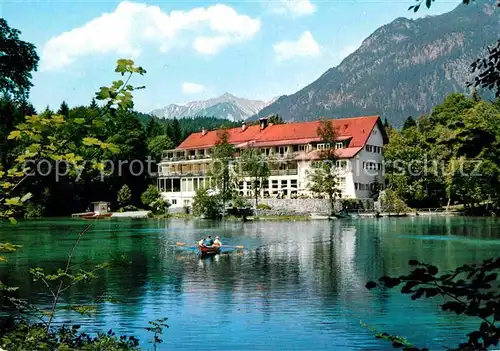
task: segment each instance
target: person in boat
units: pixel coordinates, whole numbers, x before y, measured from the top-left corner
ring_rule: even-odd
[[[210,235],[203,241],[203,246],[207,247],[211,247],[214,243],[214,241]]]
[[[217,237],[216,235],[213,245],[218,247],[222,246],[222,244],[218,235]]]

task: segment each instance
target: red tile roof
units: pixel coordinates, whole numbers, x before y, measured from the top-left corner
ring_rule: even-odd
[[[283,143],[281,145],[306,143],[314,141],[319,141],[317,130],[320,125],[320,120],[315,121],[270,125],[261,130],[259,125],[249,126],[243,131],[241,127],[229,129],[229,142],[236,145],[250,143],[251,146],[276,145],[275,141]],[[340,137],[339,140],[351,139],[348,148],[359,148],[364,146],[374,127],[377,123],[381,123],[380,116],[368,116],[364,117],[359,117],[340,119],[332,119],[333,126],[336,128]],[[177,149],[182,150],[208,148],[213,147],[218,139],[217,135],[217,131],[211,131],[203,135],[202,132],[193,133],[180,144]]]

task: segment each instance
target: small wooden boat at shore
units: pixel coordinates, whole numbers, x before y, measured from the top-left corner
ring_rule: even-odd
[[[97,214],[93,213],[92,214],[80,216],[80,218],[87,219],[103,219],[108,218],[112,216],[112,213],[101,214]]]
[[[214,255],[220,253],[220,246],[218,246],[206,247],[202,245],[198,245],[200,251],[202,256],[210,255]]]

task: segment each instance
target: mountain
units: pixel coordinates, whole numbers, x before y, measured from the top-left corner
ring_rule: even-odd
[[[402,126],[404,120],[410,115],[415,117],[428,112],[451,92],[468,92],[466,82],[473,79],[469,64],[486,52],[486,46],[494,44],[500,35],[500,8],[496,8],[494,0],[478,0],[468,5],[460,5],[452,11],[438,16],[431,16],[414,20],[399,17],[389,24],[381,27],[363,41],[359,49],[343,60],[339,66],[331,68],[316,80],[293,95],[283,96],[262,110],[250,119],[277,113],[286,121],[297,121],[317,119],[325,115],[330,118],[380,114],[397,127]],[[490,92],[477,90],[482,97],[494,96]]]
[[[244,120],[250,116],[256,114],[263,108],[273,101],[268,102],[257,100],[251,100],[237,97],[229,93],[226,93],[218,97],[212,99],[201,101],[194,101],[183,104],[171,104],[161,109],[153,110],[150,114],[164,118],[178,118],[198,116],[212,116],[227,119],[234,121]]]

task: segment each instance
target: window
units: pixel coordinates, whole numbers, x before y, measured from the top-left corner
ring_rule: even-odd
[[[278,187],[278,180],[272,180],[272,187],[273,189],[277,189]]]
[[[293,152],[298,152],[299,150],[299,145],[294,145],[293,148]]]
[[[188,199],[185,199],[184,202],[184,206],[189,206],[189,202],[190,203]]]
[[[173,199],[171,200],[173,205],[176,205],[177,203],[177,199]]]
[[[295,188],[296,190],[297,186],[297,181],[296,179],[292,179],[291,181],[290,179],[290,186],[291,188]]]
[[[246,182],[246,186],[247,190],[251,190],[252,188],[252,182]]]
[[[324,144],[317,144],[317,150],[326,150],[330,148],[330,144],[328,143]]]
[[[286,180],[281,180],[281,188],[286,188],[287,186],[288,181]]]
[[[359,183],[356,182],[355,185],[355,190],[359,190]]]
[[[282,146],[278,148],[278,152],[280,155],[284,155],[287,151],[287,147],[284,147]]]
[[[187,178],[186,180],[185,178],[181,180],[181,192],[183,192],[187,191]]]
[[[244,183],[245,182],[241,181],[239,183],[239,188],[241,191],[244,187]]]
[[[336,167],[339,168],[347,168],[347,161],[345,160],[337,160],[336,163]]]
[[[344,148],[344,144],[342,142],[338,142],[335,144],[335,148],[337,149],[341,149]]]
[[[306,151],[307,145],[299,145],[299,151]]]

